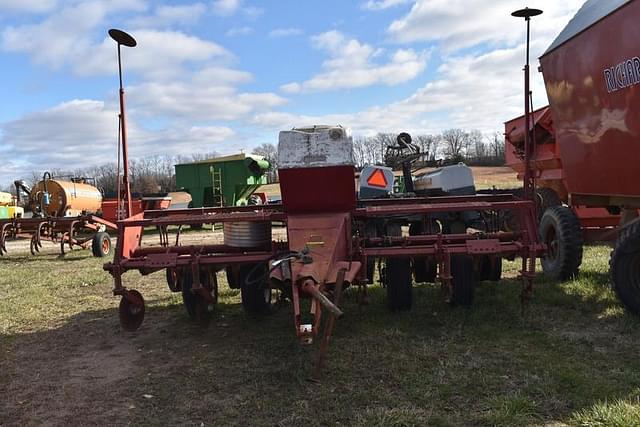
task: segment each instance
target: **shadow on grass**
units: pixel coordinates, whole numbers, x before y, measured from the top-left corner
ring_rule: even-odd
[[[546,304],[564,294],[563,287],[555,284],[544,290],[545,303],[536,301],[531,317],[523,321],[518,301],[519,285],[514,279],[499,283],[484,283],[477,289],[476,306],[466,309],[449,307],[442,302],[439,286],[424,284],[416,286],[413,311],[389,313],[384,306],[385,290],[377,286],[370,289],[371,305],[359,309],[355,290],[346,291],[343,307],[346,314],[337,325],[323,381],[319,384],[307,382],[318,345],[302,348],[295,337],[290,305],[267,318],[247,318],[238,303],[222,303],[207,330],[190,322],[172,294],[149,302],[145,321],[138,332],[123,332],[118,325],[115,297],[112,309],[88,311],[67,318],[64,323],[48,329],[2,337],[7,349],[3,359],[2,394],[7,397],[0,405],[0,424],[197,424],[204,423],[256,425],[323,425],[339,423],[361,425],[451,425],[474,424],[515,425],[571,420],[575,411],[585,411],[604,400],[631,399],[640,389],[640,364],[628,354],[638,354],[638,332],[629,332],[631,340],[620,345],[600,346],[598,339],[609,341],[621,332],[616,323],[604,320],[589,326],[597,337],[595,341],[563,335],[584,317],[582,312]],[[604,304],[587,300],[588,317],[595,321]]]

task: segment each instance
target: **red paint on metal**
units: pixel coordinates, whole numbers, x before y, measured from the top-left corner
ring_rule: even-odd
[[[356,205],[355,177],[354,166],[340,166],[284,169],[278,169],[283,205],[286,212],[291,213],[334,212],[347,212],[353,210]]]
[[[557,145],[565,174],[565,184],[569,193],[596,195],[622,195],[640,197],[640,188],[638,184],[637,153],[640,146],[640,85],[636,84],[609,92],[604,71],[639,55],[637,41],[640,37],[640,26],[636,25],[640,17],[640,1],[630,1],[611,14],[552,51],[540,58],[554,125]]]

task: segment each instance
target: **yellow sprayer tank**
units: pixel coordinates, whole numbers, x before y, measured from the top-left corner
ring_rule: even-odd
[[[71,216],[75,216],[83,214],[92,214],[97,212],[101,209],[102,195],[100,191],[95,187],[88,184],[77,182],[65,181],[54,179],[47,179],[37,183],[31,191],[30,200],[31,209],[35,212],[41,210],[44,215],[58,217]],[[47,193],[48,197],[44,194]]]

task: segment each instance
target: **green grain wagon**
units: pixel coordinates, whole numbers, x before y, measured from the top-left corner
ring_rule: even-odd
[[[191,207],[207,207],[234,206],[246,204],[248,199],[260,185],[267,184],[267,178],[265,174],[270,167],[269,162],[262,157],[254,154],[248,155],[242,153],[233,155],[214,158],[206,160],[175,165],[176,179],[176,185],[179,190],[188,192],[192,198]]]

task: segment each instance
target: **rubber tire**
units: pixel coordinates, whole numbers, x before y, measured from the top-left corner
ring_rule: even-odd
[[[415,281],[417,283],[433,283],[436,281],[437,271],[437,263],[433,257],[413,257],[413,269]],[[422,224],[418,223],[412,223],[409,228],[409,236],[416,236],[422,234]]]
[[[182,288],[181,287],[181,278],[179,274],[176,274],[177,271],[176,268],[166,268],[166,281],[169,288],[171,292],[181,292]]]
[[[474,271],[474,265],[473,258],[468,255],[462,255],[459,254],[451,256],[451,270],[453,290],[451,301],[452,305],[469,306],[473,303],[476,280],[476,275]]]
[[[387,296],[387,302],[388,306],[392,311],[409,310],[412,305],[412,294],[411,259],[406,256],[401,258],[387,258],[386,263],[386,272],[385,276]]]
[[[92,252],[94,257],[103,257],[108,256],[111,252],[112,245],[109,234],[105,232],[98,232],[93,236],[92,243]],[[106,249],[102,245],[108,241],[108,249],[104,250]]]
[[[502,258],[498,256],[483,255],[481,259],[480,274],[479,281],[497,281],[501,280],[502,268]]]
[[[191,230],[202,230],[204,226],[205,225],[201,223],[199,224],[192,224],[189,226]]]
[[[242,305],[246,313],[250,315],[261,315],[270,314],[272,311],[271,297],[272,299],[271,291],[267,286],[266,282],[252,282],[247,280],[255,280],[258,274],[262,274],[266,275],[268,272],[268,265],[265,263],[254,264],[245,264],[240,266],[238,275],[241,292]],[[256,269],[261,269],[261,271],[253,271]]]
[[[192,319],[194,319],[196,315],[196,311],[197,295],[191,292],[191,290],[193,283],[193,275],[190,268],[183,268],[181,276],[182,279],[181,288],[183,303],[188,315]]]
[[[386,288],[387,296],[387,305],[391,311],[409,310],[412,305],[412,280],[411,257],[395,257],[385,259],[385,267],[384,284]],[[386,225],[385,235],[393,237],[402,236],[402,231],[401,224],[392,222]]]
[[[583,238],[579,219],[569,207],[561,206],[555,206],[547,209],[542,216],[539,226],[540,241],[548,245],[547,252],[554,257],[550,258],[546,255],[540,259],[545,275],[553,280],[563,281],[577,276],[582,261],[583,251]],[[550,233],[554,233],[555,239],[553,237]]]
[[[640,222],[636,222],[622,230],[611,255],[610,264],[610,269],[611,281],[613,289],[624,306],[631,312],[640,316]]]
[[[191,290],[193,283],[193,276],[191,268],[183,268],[181,276],[181,288],[183,303],[188,315],[192,319],[196,319],[198,312],[198,305],[202,302],[203,298],[191,292]],[[212,295],[216,304],[218,298],[217,293],[217,289],[214,289],[207,276],[203,284],[206,287],[211,288]],[[207,270],[201,269],[200,273],[201,277],[207,274]]]

